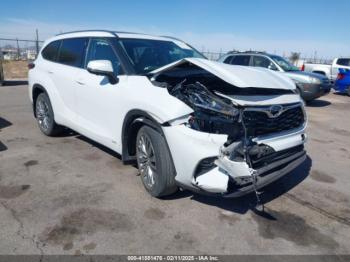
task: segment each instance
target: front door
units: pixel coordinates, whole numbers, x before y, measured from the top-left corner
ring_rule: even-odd
[[[113,48],[108,39],[100,38],[92,38],[90,40],[86,59],[85,68],[79,75],[77,83],[77,92],[78,120],[83,129],[81,132],[102,144],[111,148],[119,149],[119,145],[116,138],[115,125],[120,119],[120,104],[121,94],[125,91],[127,78],[123,73],[119,61]],[[94,60],[107,60],[111,61],[115,73],[118,77],[118,81],[115,85],[110,83],[108,77],[90,73],[86,69],[88,62]]]

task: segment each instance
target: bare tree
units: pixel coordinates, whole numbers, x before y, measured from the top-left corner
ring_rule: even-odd
[[[291,62],[295,65],[296,65],[296,64],[300,58],[300,53],[296,52],[291,52],[291,54],[289,58]]]

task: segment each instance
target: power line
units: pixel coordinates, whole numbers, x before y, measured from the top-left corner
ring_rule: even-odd
[[[6,38],[0,38],[0,40],[8,41],[12,41],[27,42],[38,42],[42,43],[45,41],[37,40],[32,40],[20,39],[12,38],[14,39]]]

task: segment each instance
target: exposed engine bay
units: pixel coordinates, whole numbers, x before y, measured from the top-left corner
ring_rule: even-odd
[[[265,178],[272,174],[277,177],[276,172],[280,168],[286,171],[290,169],[290,163],[298,164],[305,155],[303,145],[305,138],[302,131],[293,137],[294,141],[286,150],[279,150],[267,139],[265,144],[261,137],[270,137],[284,132],[286,133],[304,129],[305,115],[301,101],[297,102],[279,105],[255,105],[243,105],[237,102],[235,97],[248,98],[256,97],[262,101],[267,97],[277,98],[295,93],[291,90],[283,89],[246,87],[242,88],[230,84],[211,73],[191,63],[185,63],[155,75],[151,79],[153,84],[167,89],[170,94],[183,102],[194,110],[183,125],[193,130],[205,133],[219,135],[226,135],[226,141],[219,148],[216,156],[200,160],[194,173],[192,184],[205,191],[230,195],[243,193],[247,188],[255,192],[259,203],[259,188],[266,183]]]
[[[245,97],[258,96],[262,97],[267,96],[281,96],[287,94],[293,94],[292,90],[252,88],[239,88],[228,83],[203,69],[191,64],[184,64],[152,77],[153,83],[167,89],[169,93],[177,98],[193,109],[193,113],[189,119],[187,124],[192,128],[199,131],[216,134],[224,134],[228,135],[228,141],[235,141],[244,136],[244,122],[246,122],[247,132],[247,136],[266,135],[274,130],[260,130],[253,132],[254,127],[249,123],[257,117],[252,113],[256,107],[241,105],[235,101],[234,97],[238,96]],[[261,111],[265,108],[259,107],[259,111]],[[298,113],[303,115],[303,111]],[[269,106],[264,109],[269,109]]]
[[[231,102],[226,99],[220,98],[209,91],[204,85],[199,82],[188,84],[187,85],[185,80],[178,84],[173,88],[169,89],[169,93],[182,101],[192,108],[194,111],[187,124],[192,128],[199,131],[218,134],[226,134],[235,139],[243,134],[240,123],[238,125],[240,113],[239,109],[233,107]]]

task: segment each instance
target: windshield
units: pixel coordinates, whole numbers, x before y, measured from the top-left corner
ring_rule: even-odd
[[[205,58],[202,54],[190,47],[184,43],[179,41],[165,41],[159,40],[137,39],[120,39],[120,42],[126,53],[137,74],[145,74],[149,72],[176,61],[185,58],[193,57],[200,58]]]
[[[295,66],[291,64],[283,58],[279,56],[271,56],[271,57],[283,70],[288,72],[289,71],[300,71],[300,69],[299,69]]]

